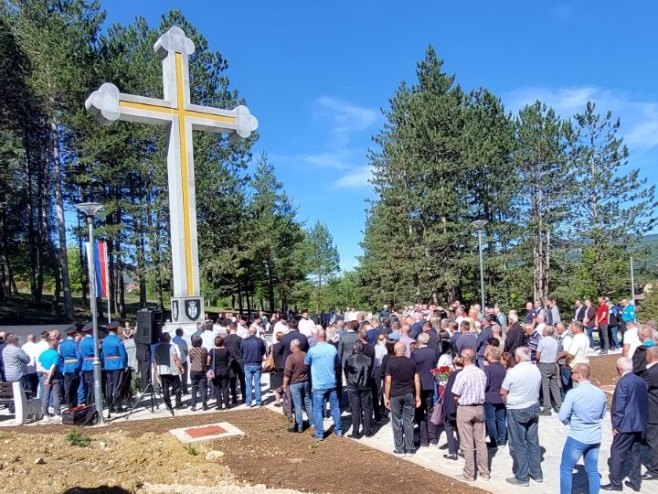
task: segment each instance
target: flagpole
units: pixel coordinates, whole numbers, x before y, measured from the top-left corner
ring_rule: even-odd
[[[111,300],[110,294],[109,271],[109,266],[107,252],[107,244],[105,243],[104,253],[105,255],[105,263],[106,281],[107,301],[108,313],[107,318],[108,316],[108,323],[111,323],[111,305],[110,298]]]

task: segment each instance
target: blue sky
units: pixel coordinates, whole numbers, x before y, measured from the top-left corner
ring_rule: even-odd
[[[228,75],[259,120],[260,139],[255,154],[266,151],[302,218],[310,225],[319,219],[327,224],[338,246],[343,270],[356,266],[368,198],[374,197],[368,182],[367,150],[373,147],[371,138],[382,125],[381,111],[402,80],[414,80],[415,66],[429,44],[434,45],[448,72],[457,74],[458,82],[467,90],[482,86],[491,89],[514,111],[539,97],[565,116],[581,111],[588,100],[596,101],[600,111],[610,110],[622,119],[622,132],[631,151],[630,166],[639,167],[651,183],[658,183],[658,28],[658,2],[653,0],[615,1],[470,1],[418,0],[414,2],[357,0],[267,2],[269,1],[171,0],[101,0],[111,22],[129,23],[139,14],[156,26],[162,13],[179,7],[209,40],[211,49],[220,50],[229,61]]]

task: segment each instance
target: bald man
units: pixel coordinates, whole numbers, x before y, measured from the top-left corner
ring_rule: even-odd
[[[394,358],[390,359],[387,365],[385,373],[385,407],[391,411],[391,421],[394,437],[394,454],[400,456],[411,456],[415,453],[414,444],[414,421],[415,409],[421,406],[421,383],[415,362],[406,356],[407,346],[402,342],[397,342],[394,347]]]
[[[578,385],[567,393],[559,413],[559,418],[562,423],[570,427],[563,449],[560,468],[560,492],[570,493],[572,489],[573,469],[580,458],[584,456],[584,462],[589,484],[589,492],[599,492],[600,486],[600,476],[598,468],[598,462],[602,431],[602,426],[607,404],[605,395],[601,389],[591,384],[590,379],[590,368],[588,364],[581,363],[575,365],[572,370],[572,380]]]

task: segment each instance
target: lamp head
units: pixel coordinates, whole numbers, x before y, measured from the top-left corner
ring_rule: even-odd
[[[476,220],[471,223],[475,230],[482,230],[484,227],[488,222],[488,221],[480,219],[481,220]]]
[[[76,209],[77,209],[87,216],[94,216],[103,209],[104,209],[104,205],[99,203],[91,202],[87,202],[83,203],[79,203],[75,205]]]

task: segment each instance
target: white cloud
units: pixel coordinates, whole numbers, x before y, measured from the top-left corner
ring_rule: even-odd
[[[379,112],[374,109],[361,106],[345,100],[326,96],[322,96],[313,100],[310,106],[310,111],[313,118],[318,124],[319,130],[315,132],[312,151],[288,155],[271,155],[275,161],[306,168],[327,168],[346,171],[347,175],[334,184],[340,187],[351,187],[351,176],[363,175],[363,166],[366,160],[367,150],[363,148],[364,133],[370,134],[379,118]],[[359,140],[359,146],[353,142]],[[365,178],[362,182],[368,182]]]
[[[375,110],[368,108],[359,106],[344,100],[324,96],[316,99],[313,103],[313,108],[316,116],[324,119],[328,119],[332,126],[331,132],[335,133],[345,133],[358,132],[367,129],[376,121],[378,114]]]
[[[335,186],[339,188],[371,188],[369,181],[372,176],[372,167],[368,166],[364,166],[353,170],[352,172],[342,177],[335,182]]]
[[[644,150],[658,146],[658,101],[652,101],[623,91],[607,89],[595,86],[576,86],[559,88],[535,87],[519,88],[510,92],[503,96],[503,100],[506,104],[507,108],[516,113],[524,106],[538,100],[544,102],[565,118],[584,111],[587,102],[592,101],[596,104],[598,112],[603,113],[611,111],[614,117],[620,117],[622,125],[621,133],[625,142],[631,149]]]

